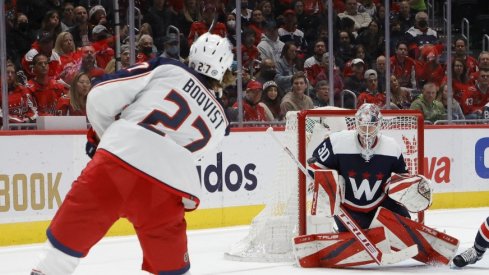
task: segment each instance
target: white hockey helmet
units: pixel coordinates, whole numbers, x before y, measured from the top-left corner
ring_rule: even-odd
[[[359,138],[361,150],[362,157],[368,162],[372,158],[373,154],[373,147],[374,147],[382,125],[382,114],[380,113],[380,109],[377,105],[368,103],[363,103],[357,111],[355,115],[356,130]]]
[[[231,44],[227,38],[223,38],[217,35],[211,34],[207,32],[199,37],[191,46],[189,56],[189,66],[198,72],[202,74],[222,82],[222,80],[226,70],[230,68],[233,61],[233,56]]]

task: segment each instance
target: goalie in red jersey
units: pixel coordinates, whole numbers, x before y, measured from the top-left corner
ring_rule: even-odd
[[[458,240],[410,219],[410,212],[415,213],[425,210],[431,205],[432,195],[431,182],[421,175],[409,175],[400,147],[394,139],[381,134],[381,127],[383,120],[379,107],[374,104],[365,103],[359,108],[355,116],[356,129],[331,133],[317,146],[309,160],[310,171],[314,174],[315,196],[321,187],[327,195],[325,216],[334,216],[339,233],[329,233],[296,237],[295,251],[300,264],[305,267],[321,266],[328,267],[347,267],[376,262],[380,264],[397,262],[410,257],[425,263],[439,263],[448,264],[458,248]],[[376,248],[359,244],[358,231],[365,231],[365,241]],[[390,256],[388,261],[375,260],[373,256],[382,253]],[[418,251],[407,250],[406,249],[417,246]],[[316,208],[317,199],[313,204],[312,209]],[[349,223],[355,223],[357,227],[352,227]],[[406,251],[399,254],[393,251]],[[365,253],[366,248],[372,250]]]
[[[133,224],[143,252],[142,269],[153,274],[186,274],[190,268],[187,246],[185,211],[192,211],[198,207],[201,188],[195,163],[204,153],[217,147],[227,132],[228,124],[224,111],[215,96],[222,87],[233,82],[231,67],[233,56],[229,40],[208,33],[199,37],[190,49],[189,67],[173,59],[157,58],[134,66],[107,76],[104,81],[93,87],[88,95],[86,107],[88,118],[93,128],[89,135],[87,150],[92,159],[73,184],[47,230],[48,241],[38,263],[33,269],[31,274],[38,275],[72,274],[79,262],[120,217],[125,217]]]

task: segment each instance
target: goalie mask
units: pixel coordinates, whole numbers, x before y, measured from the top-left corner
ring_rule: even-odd
[[[356,132],[357,132],[361,150],[361,154],[364,159],[368,162],[372,158],[373,154],[373,149],[375,145],[380,131],[382,120],[382,116],[380,110],[378,106],[374,104],[364,103],[358,110],[355,115]]]

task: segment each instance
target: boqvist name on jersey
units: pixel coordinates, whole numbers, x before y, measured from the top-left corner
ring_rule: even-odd
[[[203,90],[206,88],[203,88],[199,85],[192,79],[190,78],[185,84],[182,89],[185,92],[192,98],[194,99],[196,103],[200,106],[209,119],[213,124],[216,130],[224,121],[224,116],[223,118],[220,108],[216,105],[218,104],[214,98],[210,98],[210,95]]]

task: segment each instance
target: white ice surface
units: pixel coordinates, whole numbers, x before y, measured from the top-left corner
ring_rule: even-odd
[[[259,275],[266,274],[280,275],[285,274],[331,274],[335,275],[340,274],[411,274],[415,273],[419,275],[428,274],[489,274],[489,255],[474,265],[461,269],[453,269],[448,266],[427,266],[412,260],[408,260],[395,265],[380,267],[373,265],[352,269],[301,269],[290,263],[261,263],[239,262],[226,260],[223,255],[230,245],[244,237],[248,230],[248,226],[219,229],[189,231],[189,250],[191,262],[191,274],[230,274],[234,275],[247,274]],[[74,275],[88,275],[109,274],[126,275],[149,274],[140,270],[141,260],[141,250],[135,236],[105,238],[94,247],[86,258],[82,259]],[[489,214],[489,208],[477,208],[475,209],[447,210],[428,211],[426,215],[426,224],[460,239],[459,253],[472,245],[479,226]],[[0,248],[0,275],[28,275],[32,266],[36,261],[41,245],[37,244]]]

